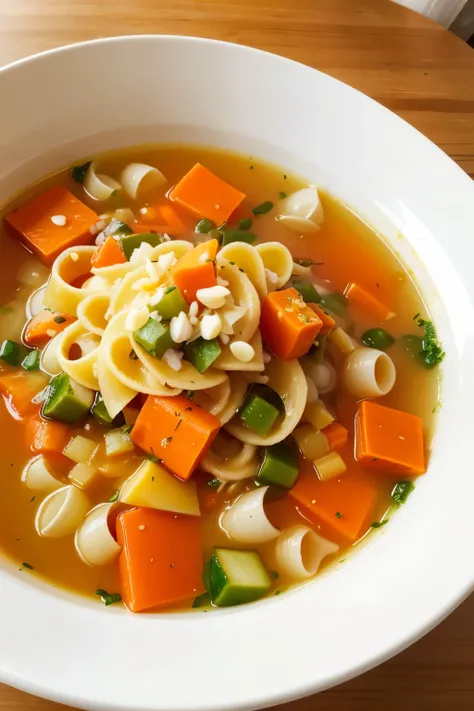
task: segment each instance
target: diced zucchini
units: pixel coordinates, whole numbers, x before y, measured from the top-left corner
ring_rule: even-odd
[[[200,511],[195,481],[181,482],[158,463],[145,460],[123,485],[119,495],[119,501],[134,506],[144,507],[193,516],[200,516]]]
[[[168,320],[176,316],[178,316],[181,311],[188,312],[189,307],[182,294],[179,288],[175,286],[170,286],[166,288],[163,296],[157,304],[149,306],[150,311],[156,311],[161,315],[163,319]]]
[[[281,402],[280,398],[271,388],[254,386],[249,392],[240,411],[240,417],[244,425],[260,435],[265,436],[272,428],[279,415]]]
[[[161,243],[161,239],[159,235],[155,233],[144,233],[140,234],[128,234],[121,237],[122,248],[127,259],[129,260],[134,250],[139,247],[144,241],[154,247]]]
[[[30,371],[37,371],[40,367],[40,351],[37,349],[33,349],[28,353],[22,361],[21,365],[25,370]]]
[[[111,457],[118,456],[135,449],[134,445],[131,439],[130,434],[132,428],[128,425],[123,426],[109,431],[104,434],[105,446],[107,456]]]
[[[52,379],[49,385],[47,398],[43,406],[43,415],[47,418],[58,420],[67,423],[73,423],[81,419],[87,415],[94,401],[94,391],[84,387],[77,383],[67,373],[62,373]]]
[[[125,422],[124,415],[120,412],[115,418],[111,418],[99,393],[98,393],[94,404],[91,410],[91,412],[95,420],[100,424],[106,427],[117,427],[122,426]]]
[[[89,461],[97,446],[97,444],[92,440],[81,435],[77,435],[71,439],[64,449],[63,454],[76,463],[85,463]]]
[[[0,359],[12,366],[19,366],[25,358],[31,352],[28,348],[22,344],[11,340],[4,340],[0,347]]]
[[[249,244],[253,244],[257,238],[255,234],[247,230],[227,229],[221,231],[222,237],[222,246],[235,242],[244,242]]]
[[[204,373],[214,362],[218,358],[221,353],[221,349],[217,339],[207,340],[200,337],[195,340],[187,344],[184,348],[184,358],[193,364],[200,373]]]
[[[203,218],[200,222],[198,222],[195,228],[195,232],[201,234],[208,234],[213,228],[214,230],[216,226],[211,220]]]
[[[285,441],[266,448],[263,460],[257,475],[257,483],[264,485],[272,485],[291,490],[297,479],[299,471],[299,459],[298,452],[294,444],[290,441]]]
[[[149,318],[146,324],[134,332],[134,340],[153,356],[160,359],[167,350],[176,346],[171,337],[169,326],[160,322],[153,318]]]
[[[115,218],[113,218],[103,231],[103,233],[106,237],[110,236],[119,235],[124,236],[133,234],[133,230],[125,223]]]
[[[298,291],[305,302],[310,303],[320,303],[322,299],[321,295],[318,292],[313,284],[309,281],[303,278],[298,277],[294,277],[291,281],[291,285]]]
[[[255,551],[236,550],[223,548],[214,548],[209,565],[203,576],[203,581],[211,598],[212,603],[220,607],[238,605],[256,600],[264,596],[271,589],[272,581],[263,564],[259,554]]]

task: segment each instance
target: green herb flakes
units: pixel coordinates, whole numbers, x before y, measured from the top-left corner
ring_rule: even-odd
[[[34,570],[33,566],[26,562],[23,562],[22,565],[23,568],[30,570]]]
[[[415,487],[411,481],[405,480],[397,483],[392,493],[391,497],[394,502],[399,506],[405,503],[408,497]]]
[[[72,177],[74,181],[78,183],[83,184],[87,171],[91,163],[91,160],[79,166],[72,167]]]
[[[221,483],[221,482],[219,479],[215,478],[207,482],[207,485],[212,488],[216,489],[220,487]]]
[[[119,496],[119,492],[117,489],[117,491],[113,493],[109,500],[110,503],[114,503],[114,502],[118,501]]]
[[[384,519],[384,520],[371,523],[371,528],[372,528],[376,529],[381,527],[388,523],[389,519]]]
[[[262,215],[267,213],[272,210],[274,206],[273,202],[270,201],[266,201],[254,207],[252,211],[255,215]]]
[[[110,593],[102,589],[98,589],[95,594],[99,596],[106,606],[119,602],[122,600],[120,593]]]

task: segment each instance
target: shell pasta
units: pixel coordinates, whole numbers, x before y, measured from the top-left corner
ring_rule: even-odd
[[[6,406],[0,409],[8,476],[0,478],[0,544],[26,571],[110,605],[122,601],[132,613],[190,607],[198,610],[242,604],[282,592],[313,578],[373,530],[385,526],[427,468],[426,444],[437,396],[437,370],[445,355],[427,311],[403,266],[361,219],[315,185],[253,159],[203,148],[162,146],[102,155],[53,176],[7,205],[1,214],[6,256],[18,278],[0,285],[0,391]]]

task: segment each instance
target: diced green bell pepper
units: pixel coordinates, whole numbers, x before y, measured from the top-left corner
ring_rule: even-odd
[[[257,482],[262,485],[274,485],[286,489],[291,489],[295,483],[297,479],[299,471],[299,456],[296,446],[290,441],[283,441],[265,449],[264,457],[257,475]]]
[[[119,413],[114,419],[109,415],[104,402],[98,392],[95,401],[91,409],[91,412],[95,420],[100,424],[106,427],[113,427],[111,426],[119,427],[125,423],[123,413]]]
[[[67,423],[73,423],[81,419],[87,415],[93,403],[94,397],[94,391],[84,387],[76,382],[66,373],[62,373],[52,379],[49,385],[48,392],[48,396],[44,404],[42,413],[44,417],[49,418]]]
[[[122,236],[121,241],[123,251],[128,261],[129,260],[134,250],[140,247],[141,244],[145,242],[154,247],[161,243],[161,239],[159,235],[155,233],[144,233],[140,234],[130,234]]]
[[[271,579],[263,564],[259,554],[255,551],[237,550],[222,548],[215,548],[203,574],[203,582],[208,591],[213,604],[222,607],[244,604],[261,598],[270,590],[272,583]]]
[[[189,343],[188,342],[184,348],[184,356],[187,361],[191,362],[200,373],[204,373],[214,362],[218,358],[221,353],[221,348],[217,339],[206,340],[201,337]]]
[[[168,320],[176,316],[178,316],[181,311],[188,312],[189,307],[182,294],[179,288],[175,286],[168,286],[165,290],[163,297],[157,304],[149,306],[150,311],[156,311],[161,315],[163,319]]]
[[[176,345],[171,337],[169,326],[160,322],[153,318],[149,318],[146,324],[134,332],[134,340],[153,356],[160,359],[168,349],[174,348]]]
[[[249,244],[253,244],[257,238],[255,234],[247,230],[238,229],[226,229],[221,231],[222,237],[222,246],[235,242],[244,242]]]
[[[315,287],[310,281],[303,278],[298,277],[294,277],[291,281],[291,285],[297,290],[303,299],[307,303],[320,303],[322,298],[318,292]]]
[[[279,408],[266,399],[253,388],[248,394],[240,411],[240,417],[244,425],[261,436],[265,436],[272,428],[279,415]]]
[[[205,218],[198,222],[195,228],[195,232],[201,234],[208,234],[211,230],[216,228],[216,225],[210,220]]]
[[[40,367],[40,351],[37,349],[33,349],[24,358],[21,363],[22,368],[28,371],[37,371]]]
[[[22,344],[11,340],[4,340],[0,347],[0,359],[12,366],[19,366],[25,358],[30,352],[28,348]]]

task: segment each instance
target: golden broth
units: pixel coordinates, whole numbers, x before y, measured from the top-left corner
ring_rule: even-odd
[[[343,291],[348,282],[356,281],[377,295],[397,315],[390,321],[389,329],[394,337],[418,332],[413,316],[419,312],[427,319],[428,314],[415,285],[408,272],[380,237],[352,211],[330,196],[323,193],[324,223],[319,233],[300,237],[267,215],[254,219],[252,229],[261,241],[280,241],[287,245],[295,258],[308,257],[319,264],[313,268],[314,277],[329,280],[337,290]],[[3,473],[0,479],[0,547],[26,575],[38,575],[55,585],[90,596],[99,588],[115,592],[119,587],[116,563],[103,568],[87,567],[75,552],[73,536],[60,539],[44,539],[37,534],[34,523],[35,513],[43,497],[26,488],[20,480],[22,469],[31,456],[29,445],[31,438],[27,423],[13,419],[6,407],[0,406]],[[252,216],[251,207],[265,201],[277,202],[281,192],[289,193],[306,185],[303,180],[257,160],[220,151],[194,147],[152,146],[105,156],[100,160],[101,172],[116,176],[131,159],[155,165],[168,177],[168,186],[174,184],[198,161],[248,196],[239,210],[239,217]],[[433,414],[438,401],[438,383],[436,371],[425,370],[406,354],[398,343],[389,350],[398,372],[396,386],[390,394],[378,401],[424,418],[425,441],[428,447],[433,425]],[[350,439],[342,454],[348,469],[346,476],[356,475],[375,481],[378,491],[377,506],[372,519],[377,522],[391,504],[390,494],[397,479],[364,470],[353,458],[353,421],[357,400],[337,391],[325,399],[335,410],[338,420],[349,429]],[[25,259],[33,259],[20,243],[4,232],[2,219],[2,260],[5,265],[0,282],[0,304],[6,304],[16,298],[26,303],[30,291],[19,285],[17,275]],[[1,211],[3,216],[52,184],[65,184],[73,193],[100,213],[108,209],[87,198],[82,187],[72,180],[68,169],[43,181],[15,199]],[[109,499],[140,459],[125,462],[119,478],[101,478],[88,494],[92,505]],[[217,523],[221,509],[211,511],[204,505],[204,555],[208,556],[212,546],[229,544],[229,540]],[[296,508],[278,500],[270,505],[272,521],[281,526],[303,521]],[[351,307],[352,335],[359,339],[365,329],[382,325],[363,312]],[[207,486],[206,481],[199,475],[202,500],[218,501],[222,507],[230,500],[228,493],[221,496]],[[89,422],[87,436],[101,439],[101,429]],[[259,549],[270,568],[273,568],[269,544]],[[11,337],[5,330],[5,316],[0,313],[0,335],[2,339]],[[119,199],[113,207],[131,206],[137,210],[136,202]],[[187,216],[187,224],[191,239],[197,219]],[[282,577],[274,583],[274,590],[285,588],[289,581]],[[72,427],[72,433],[84,432],[84,425]],[[68,463],[63,457],[60,466],[67,473]],[[24,562],[33,567],[33,571],[22,566]],[[344,548],[340,549],[338,558],[344,557]]]

